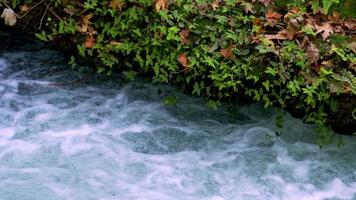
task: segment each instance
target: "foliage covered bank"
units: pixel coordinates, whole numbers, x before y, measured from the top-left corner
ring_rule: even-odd
[[[307,121],[321,125],[330,124],[341,133],[352,133],[356,131],[356,98],[356,36],[356,2],[352,0],[292,0],[288,1],[276,0],[95,0],[3,0],[1,6],[5,9],[2,16],[7,24],[24,27],[37,32],[36,36],[45,41],[66,41],[67,45],[75,48],[70,63],[74,65],[82,60],[91,58],[98,73],[105,73],[109,75],[117,71],[123,72],[129,79],[138,74],[150,74],[154,81],[174,83],[183,87],[193,94],[200,95],[210,99],[209,104],[214,107],[221,99],[235,101],[243,97],[253,101],[262,102],[267,106],[278,106],[285,108],[302,117]],[[318,139],[321,144],[329,143],[332,139],[326,130],[320,130]]]

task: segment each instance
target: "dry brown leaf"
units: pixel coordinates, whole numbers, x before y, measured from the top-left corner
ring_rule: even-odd
[[[253,9],[253,5],[250,3],[246,3],[244,4],[245,8],[245,12],[246,14],[250,13],[253,14],[254,13]]]
[[[278,32],[278,33],[274,35],[270,34],[266,34],[265,37],[270,40],[276,39],[279,40],[284,40],[288,39],[288,35],[287,37],[288,34],[286,30],[282,30]]]
[[[294,39],[297,34],[298,34],[299,30],[299,26],[291,22],[290,21],[287,25],[286,30],[288,39],[290,40]]]
[[[322,33],[322,37],[324,41],[334,32],[333,29],[333,27],[328,23],[324,23],[324,24],[320,26],[316,25],[315,26],[315,27],[317,31],[317,33]]]
[[[167,10],[168,8],[168,0],[156,0],[155,5],[155,9],[158,11],[163,10]]]
[[[320,57],[319,49],[312,43],[311,42],[307,48],[307,57],[310,64],[314,64],[317,63]]]
[[[178,61],[184,68],[188,68],[188,60],[185,54],[186,53],[180,53],[178,57]]]
[[[20,11],[23,12],[27,12],[29,9],[29,7],[25,4],[20,6]]]
[[[93,36],[91,36],[91,35],[87,37],[84,44],[85,48],[92,48],[94,44],[95,40]]]
[[[184,29],[179,32],[179,33],[182,45],[183,44],[188,44],[189,42],[188,38],[190,34],[189,30],[185,29]]]
[[[126,0],[111,0],[109,4],[109,5],[112,9],[119,10],[121,11],[126,4]]]
[[[333,11],[332,15],[328,15],[328,19],[334,21],[336,21],[340,19],[340,16],[338,12],[334,11]]]
[[[77,11],[73,8],[71,8],[67,7],[63,9],[63,11],[71,16],[73,16],[76,12]]]
[[[6,25],[13,26],[16,24],[17,20],[15,12],[10,8],[5,8],[7,9],[4,9],[2,14],[1,17],[2,18],[4,18],[4,21]]]
[[[344,23],[344,26],[348,28],[350,31],[356,31],[356,20],[351,20],[353,21],[348,21]]]
[[[274,1],[275,0],[258,0],[266,6],[266,7]]]
[[[351,50],[356,54],[356,42],[351,42],[349,45]]]
[[[77,29],[81,32],[86,33],[88,30],[90,26],[89,26],[92,22],[90,20],[94,15],[91,13],[83,17],[82,23],[80,27]]]
[[[232,58],[233,56],[232,48],[230,47],[223,49],[220,50],[220,54],[225,58]]]
[[[280,20],[282,16],[282,15],[270,9],[271,10],[268,10],[265,16],[266,20],[271,23],[274,24],[278,23]]]
[[[211,5],[213,9],[214,10],[218,9],[220,6],[220,1],[219,0],[215,0]]]

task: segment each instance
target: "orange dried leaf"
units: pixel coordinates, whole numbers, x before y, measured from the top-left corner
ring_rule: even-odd
[[[328,19],[334,21],[336,21],[340,19],[340,16],[338,12],[334,11],[333,11],[332,15],[328,15]]]
[[[155,9],[158,11],[163,10],[167,10],[168,8],[168,0],[156,0],[155,5]]]
[[[95,40],[93,36],[88,36],[86,39],[84,44],[85,48],[92,48],[94,44]]]
[[[275,24],[279,22],[282,16],[282,15],[270,9],[270,11],[269,9],[265,15],[267,21],[273,24]]]
[[[29,9],[29,7],[25,4],[20,6],[20,11],[23,12],[27,12]]]
[[[186,53],[180,53],[178,57],[178,61],[184,68],[188,68],[188,60],[185,54]]]

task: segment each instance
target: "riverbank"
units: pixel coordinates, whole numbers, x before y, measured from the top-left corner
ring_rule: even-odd
[[[0,46],[0,52],[10,51],[15,49],[30,50],[39,50],[43,48],[49,47],[55,50],[66,50],[66,55],[71,55],[70,52],[74,53],[76,49],[72,49],[59,41],[54,44],[48,46],[44,43],[28,36],[24,33],[16,29],[2,27],[4,31],[0,32],[0,40],[3,42]],[[356,120],[354,120],[350,110],[356,108],[356,100],[355,96],[349,95],[344,95],[336,97],[339,107],[335,110],[328,110],[327,124],[337,133],[341,134],[350,135],[356,132]],[[284,109],[286,109],[289,112],[295,117],[302,118],[305,114],[302,109],[296,109],[292,104]],[[244,96],[240,96],[238,102],[240,104],[248,104],[254,101],[248,97]],[[186,93],[190,93],[192,91],[186,91]],[[55,48],[59,46],[62,48]],[[232,101],[227,99],[226,101]],[[75,82],[76,80],[72,80]]]

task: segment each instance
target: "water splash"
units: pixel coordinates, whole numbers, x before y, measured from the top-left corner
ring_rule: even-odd
[[[347,144],[341,149],[331,146],[321,150],[313,142],[312,131],[313,127],[289,116],[280,137],[275,136],[273,110],[265,110],[260,105],[256,105],[234,108],[234,113],[228,112],[223,107],[217,110],[209,110],[200,99],[186,96],[167,86],[155,85],[140,81],[124,84],[109,81],[101,84],[81,84],[73,86],[61,86],[54,83],[73,80],[79,75],[67,69],[60,55],[55,52],[43,50],[36,52],[15,52],[3,54],[0,63],[0,199],[75,200],[97,199],[104,200],[142,199],[157,200],[182,199],[192,200],[253,199],[299,199],[317,200],[322,199],[356,199],[356,159],[353,154],[356,148],[355,138],[346,138]],[[161,102],[166,95],[180,96],[178,106],[164,106]],[[163,92],[157,94],[158,89]]]

